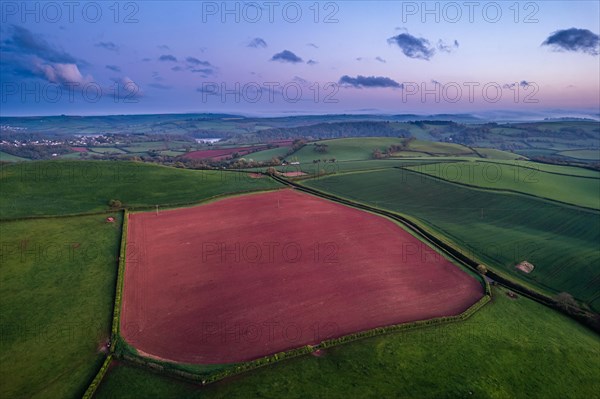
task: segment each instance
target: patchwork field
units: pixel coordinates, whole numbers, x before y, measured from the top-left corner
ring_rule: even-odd
[[[495,269],[538,289],[553,294],[564,291],[589,304],[596,310],[600,308],[600,297],[597,290],[600,273],[597,266],[600,262],[600,254],[597,244],[600,240],[600,212],[575,208],[517,194],[495,192],[461,186],[407,170],[396,169],[372,172],[344,174],[305,181],[306,185],[356,201],[365,203],[412,217],[422,225],[434,231],[470,256],[474,256]],[[536,268],[532,273],[526,274],[517,270],[514,266],[524,260],[531,262]]]
[[[191,208],[132,214],[129,221],[128,244],[121,326],[122,337],[143,354],[180,362],[205,364],[239,362],[376,327],[461,313],[483,296],[482,284],[390,220],[289,189],[274,192],[234,197]]]
[[[267,145],[258,145],[256,146],[233,147],[214,149],[208,149],[189,152],[182,156],[191,159],[196,159],[219,160],[231,158],[236,154],[240,156],[246,156],[251,157],[251,154],[268,150]],[[280,147],[276,148],[277,150],[288,147],[292,142],[282,141]]]

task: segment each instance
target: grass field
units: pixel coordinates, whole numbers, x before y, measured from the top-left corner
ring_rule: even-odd
[[[523,158],[521,155],[505,151],[503,151],[491,148],[474,148],[478,153],[486,156],[491,159],[504,160],[513,160]]]
[[[555,292],[565,291],[586,302],[591,303],[596,310],[600,309],[600,299],[597,288],[600,277],[600,253],[596,247],[600,237],[600,213],[593,211],[580,210],[545,201],[516,194],[506,194],[470,188],[442,181],[407,170],[395,170],[345,174],[306,181],[306,185],[354,200],[410,216],[464,250],[469,254],[473,254],[496,270],[511,275],[539,289]],[[531,262],[537,268],[530,274],[525,274],[515,269],[514,265],[524,260]]]
[[[510,190],[571,204],[600,210],[600,179],[594,179],[561,175],[521,167],[517,165],[483,162],[456,162],[451,164],[439,163],[434,165],[407,167],[412,170],[440,178],[451,182],[486,188],[502,190]]]
[[[290,147],[279,147],[256,152],[244,156],[242,157],[248,160],[252,159],[257,162],[266,161],[271,161],[272,158],[281,156],[284,157],[290,149]]]
[[[441,142],[421,141],[418,140],[410,142],[408,149],[414,151],[427,153],[435,155],[450,155],[455,156],[476,155],[471,149],[463,145]]]
[[[511,161],[484,159],[486,160],[478,159],[479,162],[490,162],[506,164],[521,168],[530,168],[537,171],[575,176],[582,176],[600,179],[600,171],[574,166],[557,165],[540,163],[538,162],[518,160]]]
[[[89,150],[94,153],[103,154],[125,154],[126,152],[118,148],[114,147],[90,147]]]
[[[600,161],[600,150],[584,149],[582,150],[569,150],[558,152],[558,155],[561,155],[573,158],[588,160]]]
[[[24,158],[16,156],[0,151],[0,161],[9,162],[25,161],[29,161],[29,159]]]
[[[494,300],[466,321],[362,340],[330,349],[322,357],[306,356],[290,360],[203,388],[169,379],[143,370],[124,365],[117,365],[106,376],[97,394],[97,398],[255,398],[297,398],[316,397],[339,398],[374,398],[391,397],[414,398],[449,398],[466,397],[495,399],[521,397],[528,391],[538,398],[591,398],[600,388],[600,382],[596,372],[600,367],[600,340],[598,336],[562,315],[525,298],[509,299],[503,289],[493,289]]]
[[[129,162],[81,161],[46,161],[25,163],[3,166],[0,175],[0,218],[11,218],[38,215],[57,215],[106,210],[110,199],[118,199],[125,205],[131,207],[162,205],[195,202],[217,195],[247,190],[268,189],[278,186],[270,179],[252,179],[246,173],[213,171],[197,171],[172,168],[149,164]]]
[[[398,145],[402,143],[402,139],[398,138],[380,137],[368,137],[364,138],[349,138],[328,140],[317,142],[319,144],[326,144],[328,148],[327,152],[323,153],[315,152],[313,143],[309,143],[294,154],[286,158],[287,160],[296,159],[302,163],[311,162],[315,159],[329,159],[334,158],[338,161],[357,160],[365,160],[372,159],[373,150],[377,148],[381,150],[387,149],[390,145],[394,144]]]
[[[116,276],[116,262],[120,240],[121,217],[114,213],[116,223],[105,223],[105,215],[65,218],[40,219],[24,221],[1,222],[2,240],[0,287],[0,339],[0,398],[77,398],[81,396],[104,360],[99,349],[110,333]]]

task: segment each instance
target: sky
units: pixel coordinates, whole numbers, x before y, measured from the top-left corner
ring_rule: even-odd
[[[325,2],[303,1],[211,2],[177,1],[111,2],[39,2],[3,1],[0,5],[0,116],[81,115],[211,112],[250,115],[279,115],[349,113],[412,113],[421,114],[458,113],[484,114],[521,113],[543,116],[600,116],[600,6],[598,1],[477,2],[349,1]]]

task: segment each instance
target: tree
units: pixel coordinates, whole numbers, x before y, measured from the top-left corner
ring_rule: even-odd
[[[112,208],[117,209],[122,207],[122,202],[119,200],[115,199],[111,199],[108,203],[108,205]]]
[[[574,312],[580,310],[579,306],[577,302],[572,295],[566,292],[561,292],[555,296],[555,300],[558,306],[568,312]]]
[[[377,148],[373,150],[372,157],[375,159],[379,159],[383,158],[383,156],[380,149]]]

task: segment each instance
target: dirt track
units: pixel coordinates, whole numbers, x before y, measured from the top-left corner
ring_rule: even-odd
[[[161,212],[158,216],[151,212],[131,215],[129,223],[127,261],[121,325],[123,335],[130,344],[151,355],[180,362],[199,363],[221,363],[243,361],[284,350],[374,327],[461,313],[484,294],[479,283],[392,222],[368,213],[290,190],[235,197],[197,207]]]

